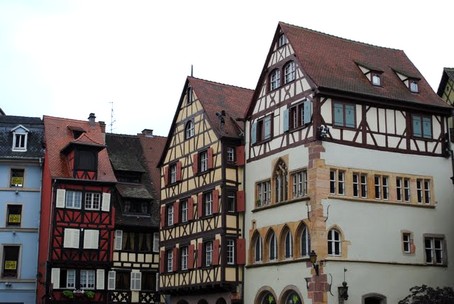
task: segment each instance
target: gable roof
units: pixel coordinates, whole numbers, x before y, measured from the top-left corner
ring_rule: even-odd
[[[98,154],[98,168],[97,181],[103,181],[114,182],[116,181],[105,146],[104,133],[103,127],[100,123],[91,124],[87,121],[48,116],[43,116],[45,133],[46,155],[47,165],[49,168],[52,178],[73,178],[68,166],[66,158],[62,152],[68,145],[75,144],[83,144],[97,147],[98,149],[102,149]],[[72,131],[68,126],[80,128],[85,131],[80,137],[75,139]]]
[[[253,90],[219,83],[188,76],[172,123],[164,150],[164,152],[168,149],[175,126],[176,120],[178,116],[178,112],[181,108],[184,97],[188,87],[192,88],[207,115],[207,119],[218,138],[234,138],[239,139],[242,137],[243,129],[242,123],[237,123],[237,119],[244,119],[254,92]],[[221,126],[220,120],[216,113],[225,113],[224,120],[224,126]],[[162,164],[164,157],[164,153],[158,165]]]
[[[316,91],[326,95],[353,96],[363,99],[367,99],[384,102],[399,106],[425,106],[436,107],[444,110],[450,107],[438,97],[422,75],[402,50],[381,47],[342,38],[301,27],[279,22],[258,86],[262,84],[267,72],[266,65],[271,55],[273,47],[281,32],[286,36],[294,51],[297,62],[303,72],[310,80]],[[368,67],[372,67],[382,73],[382,87],[373,86],[358,67],[358,64]],[[396,72],[418,80],[419,93],[411,93],[396,74]],[[248,114],[252,113],[250,108]],[[256,94],[260,93],[256,89]]]

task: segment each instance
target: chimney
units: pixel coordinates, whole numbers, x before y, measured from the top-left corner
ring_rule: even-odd
[[[143,135],[145,135],[145,137],[154,137],[153,132],[153,130],[151,129],[143,129],[142,132]]]
[[[106,125],[104,121],[99,121],[99,123],[101,130],[102,133],[105,133]]]
[[[94,113],[90,113],[88,119],[90,125],[92,126],[96,123],[95,122],[96,117]]]

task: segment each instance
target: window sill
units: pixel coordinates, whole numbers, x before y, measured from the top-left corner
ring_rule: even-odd
[[[309,196],[304,196],[300,197],[285,201],[274,203],[270,203],[266,205],[258,207],[256,206],[252,211],[252,212],[256,212],[269,209],[294,203],[303,201],[307,201],[311,199],[310,198]]]

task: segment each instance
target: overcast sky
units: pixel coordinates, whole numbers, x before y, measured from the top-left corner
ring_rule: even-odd
[[[0,106],[7,115],[40,117],[47,115],[85,120],[92,111],[98,120],[105,121],[109,132],[128,134],[140,133],[144,128],[153,129],[155,134],[167,136],[186,78],[191,72],[192,64],[195,77],[251,89],[255,88],[275,31],[279,21],[370,44],[403,50],[436,92],[444,67],[454,67],[454,46],[452,40],[452,18],[447,17],[454,9],[454,1],[414,1],[384,0],[380,1],[328,0],[253,0],[205,0],[144,1],[134,0],[56,0],[52,1],[12,0],[0,0]]]

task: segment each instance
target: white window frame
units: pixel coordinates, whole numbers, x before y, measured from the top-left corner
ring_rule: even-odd
[[[122,246],[123,232],[122,230],[115,230],[114,248],[114,250],[122,250]]]
[[[339,231],[335,229],[331,229],[328,233],[328,255],[331,256],[341,256],[342,254],[342,239],[341,235]]]
[[[130,287],[131,291],[140,291],[141,289],[141,279],[142,279],[140,271],[134,271],[134,269],[131,273],[130,282]]]
[[[227,250],[227,263],[228,265],[232,265],[235,264],[235,240],[233,239],[227,239],[227,246],[226,244]]]
[[[80,289],[87,290],[94,290],[96,285],[96,271],[94,270],[81,270],[80,273]]]
[[[188,248],[189,247],[185,246],[180,249],[181,260],[181,270],[188,270]]]
[[[213,242],[211,241],[207,241],[209,242],[205,242],[204,246],[205,260],[205,266],[211,266],[213,261]]]
[[[235,149],[232,147],[227,147],[227,162],[231,163],[235,162]]]
[[[330,193],[332,194],[341,195],[345,195],[345,171],[337,169],[331,169],[330,172]]]
[[[110,290],[115,290],[116,288],[116,271],[108,271],[108,284],[107,289]]]
[[[166,260],[167,264],[166,271],[168,272],[172,272],[173,270],[173,251],[170,249],[169,248],[166,252]]]
[[[296,78],[296,66],[295,61],[289,61],[284,67],[284,80],[285,84],[287,84],[295,80]]]
[[[200,160],[200,172],[206,172],[208,169],[208,151],[206,150],[201,152],[200,152],[199,156]]]
[[[174,205],[172,204],[166,206],[167,212],[167,225],[170,226],[174,224]]]
[[[77,288],[76,287],[76,270],[74,269],[68,269],[66,272],[66,288],[73,289]]]
[[[178,164],[174,163],[170,165],[169,172],[169,182],[172,184],[177,182],[177,165]]]
[[[307,194],[307,170],[303,170],[292,174],[292,190],[293,188],[292,194],[293,198],[297,198],[306,196]]]
[[[27,150],[28,136],[28,129],[20,125],[19,125],[12,130],[13,136],[12,151],[17,152],[26,152]]]
[[[87,210],[100,210],[101,204],[101,193],[97,192],[86,192],[85,194],[84,209]]]
[[[430,184],[430,180],[428,179],[419,178],[416,180],[417,192],[417,202],[421,204],[430,204],[431,202]]]
[[[425,264],[442,265],[446,264],[445,240],[444,236],[430,236],[426,235],[424,238],[425,260]]]
[[[280,70],[276,68],[272,71],[271,71],[269,79],[270,83],[270,91],[272,91],[280,87]]]
[[[184,223],[188,221],[188,200],[182,200],[184,201],[180,201],[180,207],[181,211],[180,212],[181,222]]]
[[[211,216],[213,213],[213,195],[211,191],[209,192],[205,192],[203,195],[203,204],[204,216]]]
[[[185,125],[185,139],[188,139],[194,137],[195,132],[195,128],[193,120],[189,120]]]
[[[257,184],[257,196],[256,207],[260,207],[265,206],[270,204],[271,198],[271,183],[270,179],[265,181],[259,182]]]
[[[411,233],[409,232],[403,232],[402,235],[402,249],[405,254],[410,254],[411,252],[411,246],[412,240]]]
[[[159,232],[154,232],[153,235],[153,252],[159,252],[159,243],[160,237]]]
[[[65,195],[65,207],[71,209],[81,209],[82,203],[82,192],[80,191],[70,190],[66,190]]]

